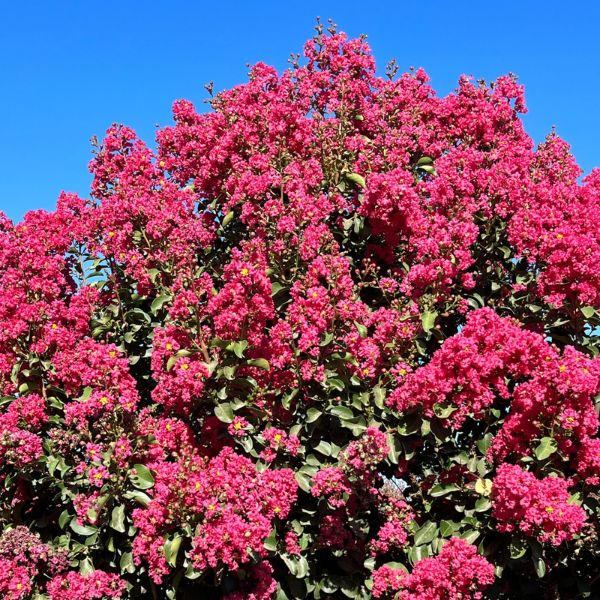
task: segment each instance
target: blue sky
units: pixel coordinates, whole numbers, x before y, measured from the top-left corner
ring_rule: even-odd
[[[283,70],[291,53],[300,51],[305,40],[312,35],[316,17],[331,18],[351,36],[366,32],[381,71],[389,59],[396,57],[401,69],[424,66],[438,94],[452,92],[461,73],[489,80],[508,72],[515,72],[525,86],[530,113],[525,117],[526,128],[536,141],[541,141],[553,125],[569,143],[586,173],[600,162],[600,112],[597,108],[600,89],[600,46],[598,39],[600,4],[592,0],[573,3],[560,0],[502,1],[431,0],[423,2],[373,0],[369,2],[264,1],[226,2],[129,0],[92,2],[47,0],[3,3],[0,22],[0,110],[3,122],[0,131],[0,209],[16,220],[32,208],[52,209],[61,189],[86,195],[89,187],[90,136],[101,135],[113,121],[131,125],[145,141],[153,142],[156,124],[169,124],[172,100],[183,97],[200,104],[206,95],[202,85],[213,80],[217,91],[245,81],[248,64],[261,60]]]

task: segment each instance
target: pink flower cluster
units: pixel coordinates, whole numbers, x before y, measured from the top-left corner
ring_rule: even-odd
[[[42,438],[39,434],[43,425],[47,420],[46,405],[44,398],[34,394],[15,398],[8,406],[6,412],[0,414],[0,465],[5,462],[21,468],[39,459],[42,454]]]
[[[333,466],[320,469],[312,478],[311,494],[316,497],[325,497],[330,505],[334,507],[340,507],[345,505],[349,496],[353,493],[346,475],[340,467]]]
[[[380,463],[385,460],[389,452],[388,438],[386,434],[375,427],[369,427],[359,439],[350,443],[345,450],[343,457],[343,461],[352,472],[356,475],[370,479]]]
[[[243,583],[238,590],[225,596],[223,600],[271,600],[277,589],[277,583],[273,576],[273,570],[268,562],[264,561],[252,567],[244,575]]]
[[[236,454],[231,448],[225,448],[214,458],[207,462],[186,448],[178,462],[160,461],[151,464],[156,477],[152,498],[147,507],[136,509],[133,514],[134,523],[140,532],[134,541],[134,554],[137,562],[148,561],[153,579],[158,583],[169,571],[163,548],[165,534],[177,533],[186,524],[192,531],[190,558],[198,572],[223,567],[233,570],[252,561],[252,555],[265,556],[264,541],[271,531],[274,519],[285,519],[295,501],[297,486],[292,470],[287,469],[258,471],[249,459]]]
[[[261,458],[266,462],[272,462],[276,457],[278,452],[283,451],[292,456],[296,456],[300,448],[300,441],[296,435],[291,435],[277,428],[271,427],[263,431],[262,436],[268,445],[260,454]]]
[[[447,339],[428,364],[411,373],[403,369],[397,375],[398,385],[387,402],[399,412],[419,406],[427,417],[435,417],[437,409],[452,409],[448,419],[454,427],[460,428],[467,418],[484,419],[487,410],[503,401],[509,403],[510,411],[493,444],[492,455],[500,462],[512,453],[521,454],[530,450],[533,441],[552,432],[564,452],[574,453],[580,442],[596,434],[600,422],[594,409],[593,398],[600,390],[600,362],[589,358],[568,345],[562,352],[545,341],[542,335],[524,329],[511,319],[503,318],[488,308],[471,312],[463,329],[457,334]]]
[[[386,521],[379,530],[375,538],[371,543],[372,554],[376,555],[387,553],[393,550],[401,548],[405,545],[408,539],[408,527],[415,517],[414,513],[406,502],[399,498],[395,498],[387,494],[383,494],[381,512],[385,513]]]
[[[446,543],[437,557],[420,559],[415,565],[411,573],[386,566],[381,567],[373,573],[373,596],[377,598],[384,597],[393,597],[399,600],[438,600],[442,598],[450,600],[480,599],[484,590],[494,582],[494,567],[484,558],[478,555],[476,547],[459,538],[452,538]]]
[[[498,530],[507,532],[520,531],[528,536],[537,538],[542,542],[548,542],[556,546],[580,533],[586,522],[586,514],[582,508],[570,500],[568,489],[572,482],[561,477],[546,477],[538,480],[531,472],[525,471],[516,465],[504,464],[499,467],[493,482],[492,494],[493,516],[498,522]]]
[[[575,463],[575,467],[579,476],[583,478],[587,484],[597,486],[600,484],[600,438],[588,438],[583,441],[578,450]]]
[[[99,570],[96,570],[85,575],[72,571],[54,578],[47,584],[47,589],[50,600],[92,600],[117,599],[122,598],[126,586],[125,582],[116,575]]]
[[[13,529],[6,530],[0,538],[0,594],[8,600],[17,600],[27,598],[33,589],[37,579],[42,575],[51,577],[63,572],[70,568],[66,550],[56,550],[51,546],[42,542],[39,536],[32,534],[25,526],[18,526]]]

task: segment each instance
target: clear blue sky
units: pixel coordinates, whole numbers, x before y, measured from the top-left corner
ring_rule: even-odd
[[[52,209],[61,189],[86,195],[89,185],[90,136],[101,135],[112,122],[128,123],[146,141],[153,142],[156,124],[169,124],[172,100],[185,97],[199,104],[206,95],[202,86],[211,79],[219,90],[244,81],[248,64],[261,60],[284,70],[290,53],[300,51],[305,40],[312,35],[316,16],[331,18],[352,37],[366,32],[381,71],[389,59],[396,57],[402,70],[412,66],[426,68],[439,95],[453,90],[460,73],[490,80],[511,70],[524,82],[530,112],[525,118],[527,129],[536,141],[541,141],[552,126],[571,144],[580,164],[586,172],[600,163],[600,41],[600,3],[593,0],[566,3],[562,0],[498,1],[430,0],[426,2],[399,0],[316,2],[311,0],[243,1],[164,1],[105,0],[97,2],[45,0],[3,2],[0,14],[0,105],[2,124],[0,131],[0,210],[19,220],[25,211],[36,208]]]

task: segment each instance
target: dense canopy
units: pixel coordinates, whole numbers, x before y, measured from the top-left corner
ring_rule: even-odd
[[[62,193],[55,212],[33,211],[19,224],[0,218],[0,594],[7,599],[180,598],[395,598],[421,600],[484,598],[600,598],[599,516],[600,444],[598,433],[600,269],[600,169],[583,179],[566,143],[553,133],[536,149],[518,116],[525,111],[522,85],[508,75],[489,85],[462,77],[454,94],[436,97],[422,69],[398,76],[393,63],[380,78],[366,40],[320,29],[283,74],[261,63],[253,67],[247,83],[211,97],[209,110],[200,113],[186,100],[174,102],[174,125],[158,130],[155,150],[148,147],[127,126],[113,125],[93,153],[91,198]]]

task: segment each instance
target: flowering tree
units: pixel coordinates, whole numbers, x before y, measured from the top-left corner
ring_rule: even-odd
[[[89,200],[62,193],[55,212],[30,211],[19,225],[0,220],[0,593],[7,599],[178,598],[382,598],[421,599],[600,597],[599,495],[600,445],[595,397],[599,391],[600,261],[600,169],[583,179],[565,143],[553,134],[536,149],[522,127],[523,89],[509,75],[488,86],[462,78],[455,93],[437,98],[422,71],[378,78],[366,41],[319,29],[299,61],[281,75],[261,63],[251,69],[249,82],[214,97],[202,115],[186,100],[174,103],[174,125],[159,131],[153,152],[128,127],[112,125],[90,164],[94,178]]]

